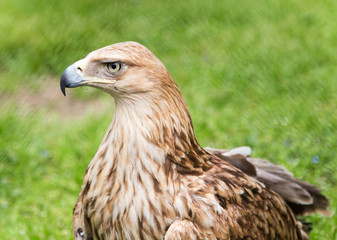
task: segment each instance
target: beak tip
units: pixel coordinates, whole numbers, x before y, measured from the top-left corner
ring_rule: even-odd
[[[62,92],[65,97],[66,95],[66,91],[65,87],[66,89],[66,84],[63,78],[63,75],[60,82],[60,86],[61,92]]]

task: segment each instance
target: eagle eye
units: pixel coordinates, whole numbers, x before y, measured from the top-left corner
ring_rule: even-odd
[[[107,63],[107,68],[110,73],[114,73],[113,74],[118,72],[121,68],[121,63],[119,62],[111,62]]]

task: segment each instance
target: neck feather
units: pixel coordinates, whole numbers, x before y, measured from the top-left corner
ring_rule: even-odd
[[[186,105],[176,85],[175,85],[163,86],[163,90],[149,94],[121,99],[116,97],[116,112],[111,127],[112,131],[110,142],[116,146],[121,144],[125,149],[125,157],[124,161],[132,159],[134,164],[145,159],[149,160],[155,164],[164,165],[168,162],[175,163],[174,167],[179,173],[200,174],[211,167],[208,154],[199,145],[195,137],[191,118]]]

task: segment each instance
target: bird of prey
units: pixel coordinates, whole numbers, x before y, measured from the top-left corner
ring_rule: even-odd
[[[309,226],[296,218],[301,215],[316,212],[329,215],[327,198],[323,196],[318,188],[305,182],[295,179],[291,173],[281,166],[275,165],[265,160],[250,158],[250,147],[241,147],[227,151],[219,149],[202,148],[196,140],[190,115],[185,102],[175,82],[161,61],[143,45],[135,42],[122,42],[105,47],[92,52],[83,59],[76,62],[67,68],[62,75],[60,84],[63,94],[66,88],[85,86],[95,87],[112,95],[116,105],[114,117],[94,157],[87,168],[73,215],[73,230],[75,239],[167,239],[232,239],[284,239],[289,240],[308,239]]]

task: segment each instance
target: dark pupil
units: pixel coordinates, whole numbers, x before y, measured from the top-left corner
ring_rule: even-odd
[[[118,65],[117,63],[112,63],[111,65],[112,69],[115,69],[113,70],[117,69]]]

